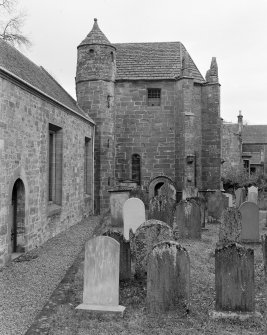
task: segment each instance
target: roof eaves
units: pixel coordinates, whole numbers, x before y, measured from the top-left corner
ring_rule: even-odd
[[[5,73],[9,76],[12,77],[23,84],[42,95],[49,99],[53,101],[57,104],[63,107],[69,111],[90,123],[95,124],[94,121],[89,118],[88,117],[76,112],[76,111],[72,109],[56,99],[52,97],[36,87],[24,80],[19,77],[11,72],[5,69],[4,67],[0,66],[0,71],[1,71]],[[78,108],[81,110],[81,109],[79,106]],[[78,106],[77,103],[76,106]]]

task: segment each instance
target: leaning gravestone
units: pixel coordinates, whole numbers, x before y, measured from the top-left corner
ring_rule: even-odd
[[[147,268],[147,306],[149,311],[153,313],[162,312],[186,306],[187,310],[189,310],[190,278],[190,261],[189,256],[185,248],[184,248],[178,243],[171,241],[164,241],[155,245],[150,253]]]
[[[132,232],[135,233],[136,229],[143,223],[146,221],[145,218],[145,207],[143,201],[138,198],[131,198],[127,200],[126,201],[123,206],[123,212],[124,236],[126,240],[129,240],[129,230],[132,229]]]
[[[253,203],[258,204],[258,188],[254,186],[252,186],[248,188],[248,201],[251,202],[255,202]]]
[[[201,239],[201,215],[200,206],[193,200],[183,200],[178,203],[176,210],[176,223],[174,229],[176,236],[178,232],[179,238],[196,239]]]
[[[233,207],[233,198],[232,194],[228,193],[224,193],[225,197],[229,198],[228,199],[228,207]]]
[[[215,248],[215,279],[216,301],[215,307],[216,311],[227,312],[255,312],[254,285],[254,249],[248,249],[236,243],[230,243],[230,244]]]
[[[147,272],[147,264],[148,256],[152,249],[155,244],[165,240],[170,240],[173,236],[171,228],[166,224],[158,220],[149,220],[144,223],[138,228],[137,228],[134,240],[135,246],[135,275],[137,278],[141,278],[145,276]]]
[[[189,200],[193,200],[200,206],[201,220],[201,228],[205,228],[206,218],[207,214],[206,213],[206,202],[204,198],[200,197],[194,197]]]
[[[148,220],[152,219],[162,221],[166,223],[171,227],[173,227],[174,216],[175,210],[175,201],[172,199],[164,195],[159,195],[154,197],[150,200],[149,205]]]
[[[83,303],[75,308],[80,309],[107,312],[119,312],[123,314],[125,307],[119,305],[119,251],[120,247],[118,242],[113,238],[105,236],[99,236],[87,241],[85,248],[84,275]]]
[[[219,230],[219,242],[223,244],[227,244],[231,242],[240,242],[242,225],[241,222],[241,214],[238,209],[231,207],[233,208],[228,208],[223,211],[222,218]]]
[[[258,207],[255,203],[251,202],[245,202],[240,206],[239,210],[241,213],[242,226],[241,235],[241,241],[244,242],[259,242],[259,209]]]
[[[221,191],[217,190],[208,197],[207,201],[207,205],[208,215],[214,219],[217,220],[219,220],[223,211],[225,207],[225,199]]]
[[[130,242],[125,240],[125,239],[122,233],[118,231],[114,231],[109,229],[103,233],[103,236],[108,236],[115,239],[115,240],[119,242],[120,246],[120,253],[119,274],[119,279],[122,280],[127,280],[131,278],[131,257]]]
[[[267,235],[265,235],[261,237],[262,241],[262,245],[263,257],[264,269],[265,277],[265,281],[267,285]],[[266,295],[267,293],[267,287],[266,289]]]
[[[236,208],[239,208],[242,203],[245,202],[246,197],[245,190],[244,188],[239,188],[235,191],[235,195],[236,199],[235,204]]]

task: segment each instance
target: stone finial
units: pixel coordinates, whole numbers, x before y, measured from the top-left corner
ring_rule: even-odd
[[[190,62],[190,58],[188,53],[189,52],[185,51],[183,56],[182,59],[182,67],[181,72],[182,76],[192,76],[192,71]]]
[[[217,64],[216,57],[212,57],[212,59],[210,67],[211,68],[207,71],[206,76],[206,81],[210,83],[218,83],[218,66]]]

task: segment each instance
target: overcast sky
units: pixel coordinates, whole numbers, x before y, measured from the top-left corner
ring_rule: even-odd
[[[111,43],[132,42],[179,41],[183,43],[204,77],[214,55],[217,59],[221,89],[221,116],[227,121],[236,122],[239,109],[241,110],[245,120],[250,124],[267,124],[267,0],[133,0],[19,0],[20,7],[27,13],[24,31],[31,40],[33,45],[29,50],[22,50],[31,60],[47,69],[71,95],[75,98],[75,84],[74,80],[76,68],[77,46],[89,32],[93,25],[93,19],[97,17],[99,26]]]

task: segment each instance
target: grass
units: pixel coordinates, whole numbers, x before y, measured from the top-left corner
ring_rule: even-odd
[[[209,318],[208,312],[214,309],[215,301],[215,289],[214,284],[215,280],[214,267],[215,260],[214,255],[215,245],[217,240],[219,225],[210,224],[207,231],[203,231],[201,241],[195,241],[187,240],[179,241],[189,251],[191,266],[190,270],[191,286],[191,305],[189,314],[182,310],[172,311],[157,315],[150,315],[146,309],[146,282],[133,280],[120,283],[120,304],[126,307],[125,313],[123,318],[117,315],[107,314],[101,314],[74,309],[82,302],[83,284],[83,273],[82,268],[83,254],[79,256],[72,271],[65,277],[65,289],[61,289],[61,293],[54,304],[49,304],[54,312],[46,314],[42,328],[41,334],[60,335],[76,335],[132,334],[136,335],[143,334],[175,334],[179,335],[204,334],[220,334],[225,335],[236,334],[240,335],[267,334],[265,320],[267,315],[266,306],[267,292],[264,292],[264,275],[261,245],[253,246],[255,253],[255,292],[256,310],[262,314],[264,318],[254,318],[245,321],[231,320],[213,320]]]

